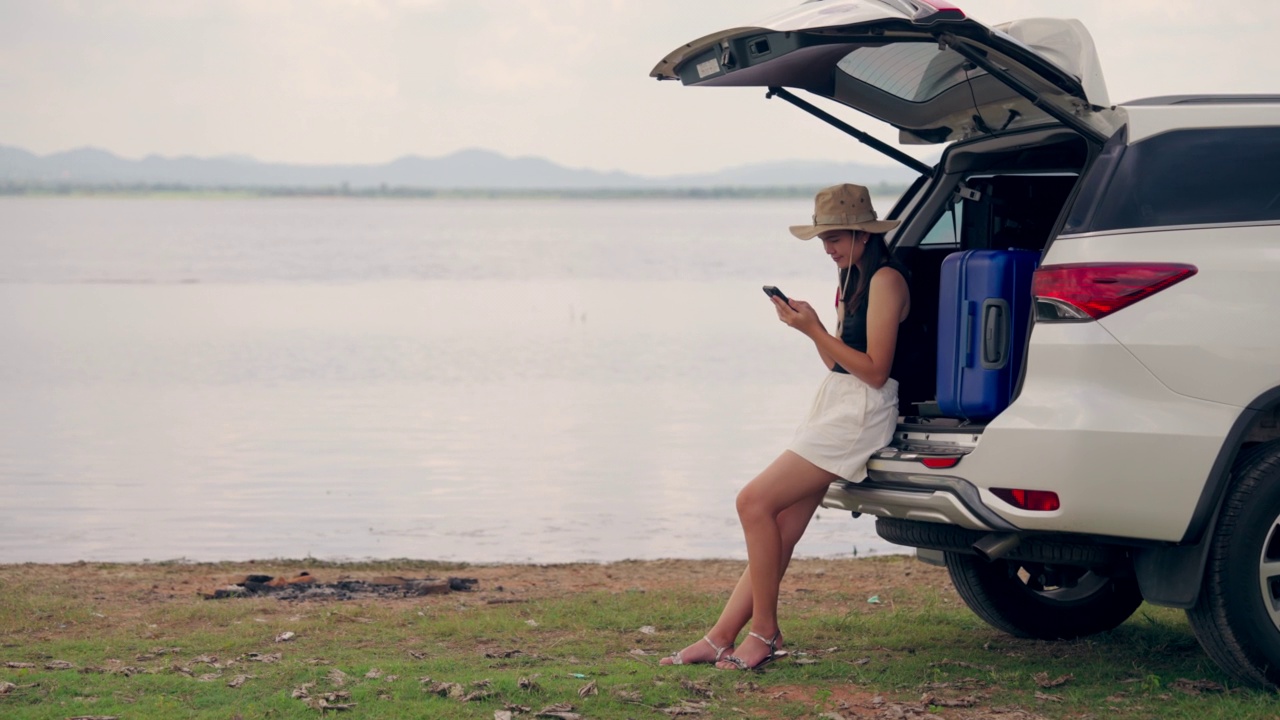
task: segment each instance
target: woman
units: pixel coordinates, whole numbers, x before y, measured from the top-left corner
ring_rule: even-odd
[[[840,479],[857,482],[865,478],[866,463],[872,453],[889,443],[897,423],[897,383],[888,376],[894,359],[898,327],[909,313],[909,293],[904,273],[896,268],[882,234],[898,225],[898,221],[878,221],[866,187],[844,183],[817,193],[812,225],[792,226],[789,231],[801,241],[819,237],[825,251],[839,269],[838,330],[830,335],[810,303],[772,297],[779,320],[810,338],[830,373],[821,386],[808,417],[797,430],[791,446],[739,492],[736,505],[746,540],[748,564],[714,627],[702,639],[660,661],[664,664],[714,663],[721,669],[756,669],[779,655],[783,641],[777,618],[778,589],[794,549],[831,482]],[[734,650],[735,639],[749,621],[748,638]]]

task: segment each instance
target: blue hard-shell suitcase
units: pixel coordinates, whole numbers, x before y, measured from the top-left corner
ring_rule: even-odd
[[[941,268],[938,332],[937,401],[942,415],[973,420],[990,420],[1007,407],[1020,376],[1032,308],[1031,281],[1040,256],[1036,251],[1014,250],[971,250],[951,254],[944,259]]]

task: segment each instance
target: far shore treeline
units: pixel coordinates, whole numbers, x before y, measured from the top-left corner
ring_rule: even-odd
[[[28,183],[0,182],[0,196],[63,197],[178,197],[197,199],[257,198],[316,198],[481,199],[731,199],[812,197],[821,185],[759,186],[610,188],[424,188],[387,186],[355,187],[344,185],[332,187],[195,186],[182,184],[64,183]],[[906,189],[906,185],[883,182],[869,186],[873,195],[896,197]]]
[[[510,157],[488,150],[472,149],[432,158],[408,155],[383,163],[314,165],[259,161],[248,156],[170,157],[151,155],[134,160],[92,147],[41,155],[0,144],[0,196],[58,196],[153,197],[176,196],[195,199],[324,197],[429,199],[434,198],[601,198],[811,198],[817,190],[841,182],[859,182],[881,196],[896,196],[920,174],[903,164],[874,165],[837,159],[758,161],[713,171],[648,177],[623,171],[567,167],[540,157]]]

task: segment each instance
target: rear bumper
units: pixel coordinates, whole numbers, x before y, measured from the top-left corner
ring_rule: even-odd
[[[962,478],[946,475],[926,475],[908,471],[873,470],[866,481],[859,483],[840,481],[830,485],[823,501],[824,507],[880,517],[955,525],[971,530],[1013,532],[1019,529],[983,504],[977,488]]]

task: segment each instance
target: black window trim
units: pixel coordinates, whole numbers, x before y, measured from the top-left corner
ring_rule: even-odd
[[[1186,222],[1160,225],[1150,224],[1099,228],[1099,215],[1104,206],[1112,184],[1125,166],[1125,161],[1130,152],[1152,141],[1177,133],[1225,133],[1254,130],[1280,131],[1280,126],[1269,124],[1228,125],[1171,127],[1131,143],[1127,141],[1128,127],[1124,127],[1105,145],[1097,163],[1090,168],[1101,173],[1096,177],[1085,177],[1080,193],[1081,198],[1088,194],[1088,206],[1078,209],[1083,215],[1074,223],[1070,222],[1077,209],[1073,204],[1072,212],[1068,214],[1062,237],[1082,237],[1210,227],[1248,227],[1280,224],[1280,217],[1234,221]],[[1118,145],[1113,156],[1107,160],[1108,151]]]

